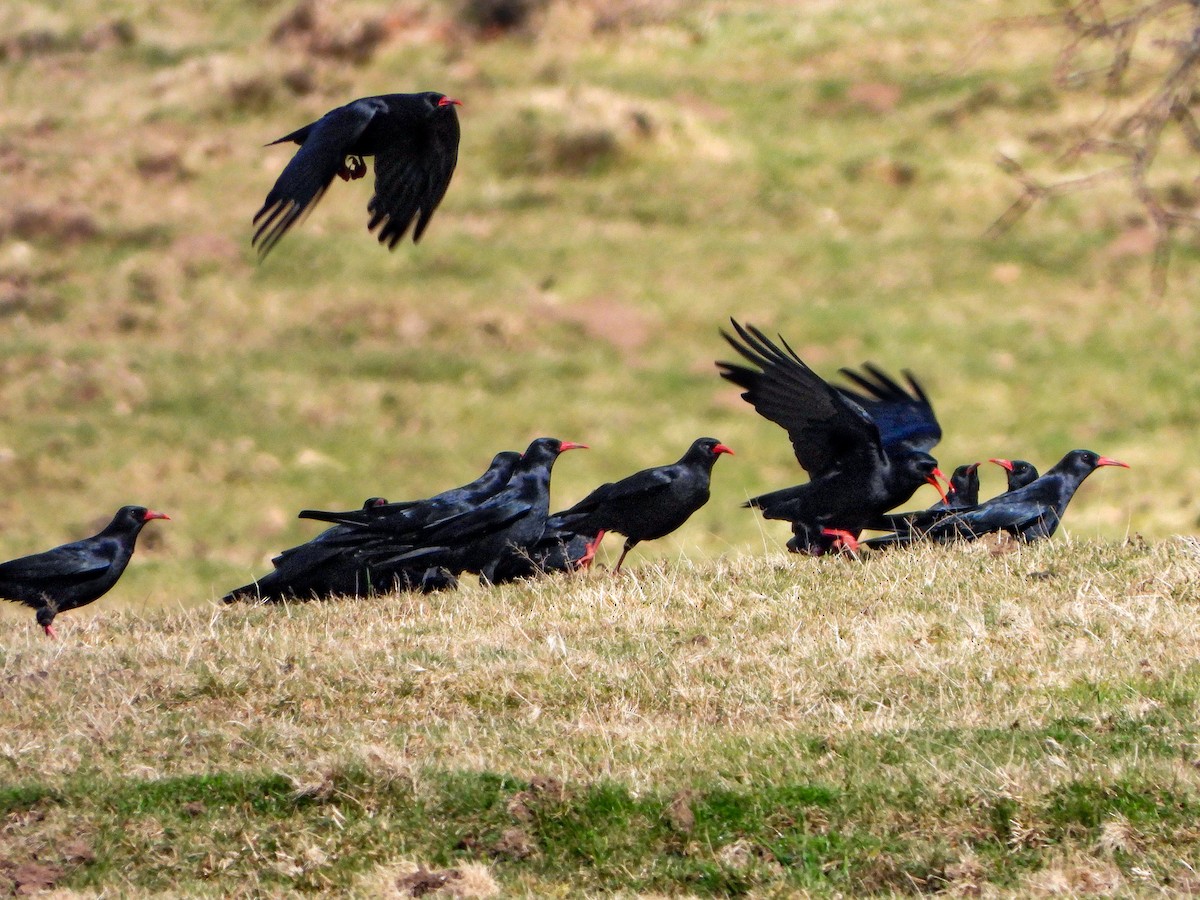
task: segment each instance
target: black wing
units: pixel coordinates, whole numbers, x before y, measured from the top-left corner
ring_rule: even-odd
[[[258,247],[260,258],[265,257],[280,239],[301,216],[319,201],[342,166],[349,150],[375,116],[386,111],[386,104],[376,98],[364,98],[331,111],[316,122],[272,143],[294,140],[302,145],[282,172],[253,221],[258,226],[251,243]]]
[[[903,371],[911,392],[870,362],[862,365],[865,375],[846,368],[840,370],[841,374],[865,393],[859,393],[848,388],[837,388],[842,395],[862,407],[878,427],[884,448],[889,454],[901,446],[928,452],[941,440],[942,431],[926,393],[910,372]]]
[[[373,231],[379,226],[378,240],[392,250],[413,225],[413,242],[419,241],[434,212],[446,193],[457,162],[460,132],[457,116],[452,111],[434,116],[430,128],[389,143],[375,155],[375,193],[367,207],[370,214],[369,229]]]
[[[798,462],[812,476],[816,477],[841,466],[851,459],[868,466],[884,464],[884,456],[879,429],[863,409],[826,382],[806,365],[783,339],[781,348],[752,326],[743,327],[730,319],[743,344],[723,331],[723,336],[738,353],[757,366],[759,370],[728,362],[718,362],[722,377],[746,389],[742,395],[761,415],[784,428],[790,437]]]

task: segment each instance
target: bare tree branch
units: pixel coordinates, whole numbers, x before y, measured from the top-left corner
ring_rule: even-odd
[[[1134,203],[1143,211],[1155,233],[1151,275],[1157,292],[1164,290],[1172,242],[1178,228],[1200,231],[1200,218],[1193,213],[1187,198],[1155,186],[1151,177],[1167,132],[1176,129],[1191,152],[1200,157],[1200,127],[1194,111],[1200,99],[1200,0],[1144,0],[1132,4],[1115,0],[1077,0],[1056,14],[1023,19],[1024,26],[1054,27],[1067,32],[1054,67],[1054,81],[1061,89],[1091,91],[1112,99],[1105,110],[1085,128],[1084,136],[1060,156],[1058,162],[1078,165],[1093,159],[1097,168],[1087,174],[1054,180],[1034,177],[1018,161],[1003,156],[996,164],[1018,182],[1022,191],[986,232],[994,238],[1010,229],[1035,205],[1063,195],[1087,190],[1105,181],[1124,180]]]

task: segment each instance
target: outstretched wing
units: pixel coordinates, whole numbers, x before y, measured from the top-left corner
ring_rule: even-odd
[[[878,427],[885,451],[890,454],[901,447],[928,452],[941,440],[942,431],[926,393],[910,372],[902,372],[909,385],[909,391],[872,363],[865,363],[862,367],[865,375],[846,368],[840,370],[843,376],[863,391],[862,393],[843,387],[837,388],[840,394],[864,409]]]
[[[386,104],[377,98],[364,98],[331,111],[316,122],[274,142],[279,143],[292,140],[302,145],[282,172],[253,221],[258,227],[251,242],[259,249],[260,258],[265,257],[285,233],[310,209],[319,201],[342,166],[350,149],[376,115],[386,111]]]
[[[368,206],[370,231],[379,228],[378,240],[392,250],[412,226],[414,242],[419,241],[434,212],[446,193],[457,162],[460,132],[457,116],[452,109],[433,116],[428,127],[415,130],[381,148],[375,157],[375,193]]]
[[[880,430],[862,408],[826,382],[806,365],[781,337],[782,348],[752,326],[743,326],[731,319],[741,343],[726,332],[721,333],[736,351],[758,368],[753,369],[735,363],[718,361],[722,377],[745,389],[742,397],[754,406],[759,414],[783,427],[789,435],[798,462],[813,478],[846,465],[871,467],[885,463]]]

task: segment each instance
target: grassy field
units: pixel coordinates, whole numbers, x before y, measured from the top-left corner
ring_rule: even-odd
[[[1149,546],[1067,541],[997,555],[985,546],[895,554],[862,565],[800,566],[780,555],[646,566],[619,580],[606,575],[447,595],[270,608],[100,613],[56,644],[25,628],[0,650],[0,767],[0,886],[7,862],[36,860],[72,890],[221,895],[308,891],[403,896],[397,881],[415,871],[461,873],[450,889],[461,896],[650,892],[779,896],[796,892],[1123,893],[1195,890],[1200,859],[1200,736],[1197,732],[1200,549],[1180,539]]]
[[[42,641],[26,609],[0,608],[0,891],[43,864],[67,890],[212,894],[333,890],[378,896],[417,870],[461,869],[443,888],[456,893],[907,891],[1134,892],[1196,888],[1196,545],[1200,484],[1194,450],[1200,395],[1196,247],[1180,242],[1165,295],[1151,296],[1146,224],[1120,186],[1037,210],[1003,238],[983,234],[1016,194],[996,152],[1043,169],[1107,101],[1053,89],[1054,33],[993,26],[999,16],[1045,11],[1038,3],[553,3],[515,34],[479,34],[446,2],[18,3],[0,12],[0,559],[89,534],[122,503],[144,503],[173,515],[145,532],[126,577],[99,605],[62,618],[64,642]],[[783,431],[757,417],[714,373],[729,315],[781,333],[822,373],[867,360],[923,378],[945,427],[942,467],[999,454],[1047,465],[1079,445],[1131,462],[1086,482],[1055,545],[992,556],[987,548],[891,557],[862,565],[781,557],[786,530],[736,506],[749,494],[802,480]],[[495,452],[546,434],[591,444],[555,467],[555,507],[633,469],[676,459],[697,435],[712,434],[738,451],[716,468],[712,502],[673,538],[637,548],[632,576],[282,610],[216,609],[213,599],[269,568],[269,556],[316,533],[295,511],[421,496],[475,477]],[[292,151],[262,145],[355,96],[424,88],[463,99],[460,168],[422,244],[384,252],[365,231],[367,183],[340,184],[261,266],[249,246],[251,216]],[[1159,178],[1192,191],[1194,159],[1166,147]]]

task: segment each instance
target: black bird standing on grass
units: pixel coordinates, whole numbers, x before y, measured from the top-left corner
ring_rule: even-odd
[[[711,473],[716,460],[722,454],[734,455],[732,450],[714,438],[703,437],[695,440],[686,453],[675,463],[642,470],[619,481],[602,485],[572,507],[558,515],[567,526],[579,534],[590,535],[611,531],[625,535],[627,539],[614,571],[618,574],[628,552],[641,541],[657,539],[673,532],[709,500]]]
[[[757,368],[718,361],[722,377],[745,389],[742,395],[761,415],[787,430],[798,462],[810,475],[809,483],[754,497],[744,505],[760,509],[766,518],[790,521],[795,535],[788,543],[789,550],[821,555],[839,543],[854,550],[858,533],[880,515],[908,500],[924,482],[939,488],[937,462],[928,452],[940,439],[942,432],[925,393],[911,375],[907,375],[911,393],[873,366],[863,367],[871,378],[844,370],[844,374],[866,393],[833,387],[810,369],[781,337],[779,347],[757,329],[731,321],[740,341],[722,331],[730,345]]]
[[[478,574],[487,583],[494,583],[496,570],[507,553],[525,552],[542,538],[549,513],[549,488],[552,468],[560,453],[575,449],[587,449],[586,445],[545,437],[532,442],[520,459],[508,483],[500,491],[462,511],[414,528],[397,528],[386,523],[367,523],[361,526],[364,541],[373,534],[374,545],[369,552],[384,565],[419,566],[426,569],[443,569],[453,576],[465,571]]]
[[[52,623],[58,613],[90,604],[110,590],[122,575],[132,555],[137,538],[146,523],[154,519],[169,519],[168,515],[133,505],[120,508],[110,523],[97,535],[43,552],[0,564],[0,597],[24,604],[36,610],[36,620],[48,636],[57,637]]]
[[[1067,506],[1081,483],[1097,468],[1111,466],[1129,468],[1126,463],[1081,448],[1070,452],[1045,474],[1024,486],[1004,493],[972,508],[939,512],[932,510],[886,517],[894,523],[895,533],[868,542],[869,547],[905,544],[926,540],[943,543],[958,540],[972,540],[987,534],[1004,532],[1022,541],[1030,542],[1050,537],[1055,533]]]
[[[348,180],[363,178],[367,170],[363,157],[375,157],[375,191],[368,205],[370,231],[379,228],[378,240],[392,250],[411,227],[414,243],[419,240],[448,187],[457,162],[460,130],[455,108],[460,102],[435,91],[412,94],[392,94],[362,98],[328,112],[318,120],[271,143],[295,142],[301,147],[284,169],[254,219],[257,228],[252,241],[263,259],[297,220],[320,200],[335,176]]]

